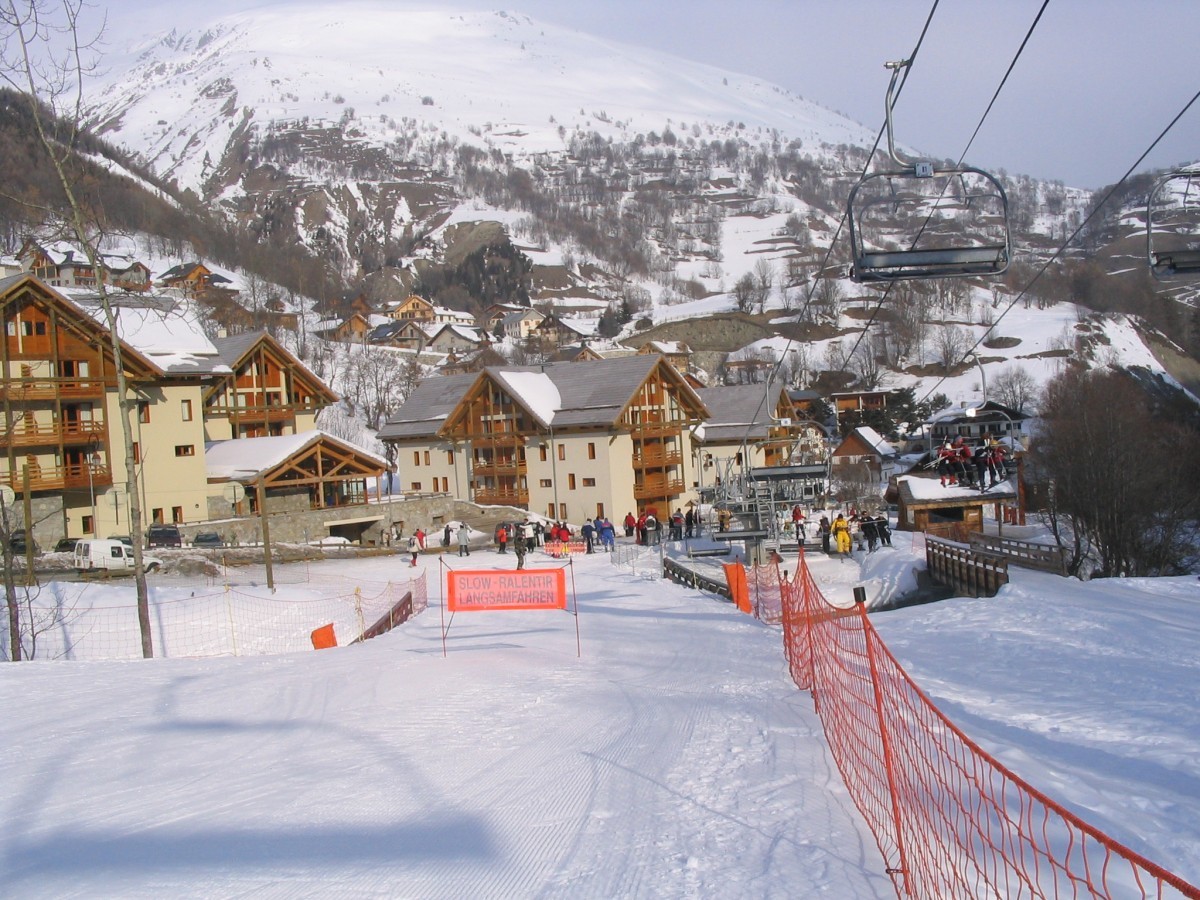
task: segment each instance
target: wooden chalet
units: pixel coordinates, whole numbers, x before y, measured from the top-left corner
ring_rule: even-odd
[[[380,438],[396,447],[401,480],[406,490],[451,492],[485,504],[505,504],[541,511],[552,517],[566,519],[622,514],[630,509],[675,506],[687,490],[691,461],[690,429],[709,415],[698,395],[661,356],[629,357],[586,363],[553,363],[538,367],[506,367],[424,380],[380,432]]]
[[[116,361],[107,331],[70,301],[29,274],[0,279],[0,314],[3,318],[5,338],[0,364],[3,368],[3,427],[0,431],[0,482],[23,496],[26,484],[35,497],[66,492],[87,492],[113,485],[113,460],[125,458],[115,455],[113,441],[121,426],[112,422],[117,410],[108,398],[117,385]],[[132,384],[148,384],[162,375],[161,369],[131,346],[122,346],[122,363]],[[58,505],[51,496],[45,496],[52,506]]]
[[[260,515],[264,496],[269,516],[274,516],[357,505],[366,507],[368,480],[380,477],[389,468],[386,460],[323,432],[309,431],[296,434],[210,442],[205,446],[205,459],[209,483],[218,487],[235,481],[243,486],[249,514]],[[337,519],[337,525],[360,524],[364,529],[383,520],[382,513],[355,519]]]
[[[422,322],[435,322],[435,308],[433,304],[421,297],[414,294],[404,299],[388,310],[387,316],[396,320],[405,320],[410,319]]]
[[[203,398],[206,431],[209,440],[274,436],[311,431],[320,410],[339,398],[306,366],[265,331],[218,339],[213,342],[229,372],[204,389]]]

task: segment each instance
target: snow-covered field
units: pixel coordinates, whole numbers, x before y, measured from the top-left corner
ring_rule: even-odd
[[[403,896],[408,897],[894,897],[874,840],[847,797],[808,697],[788,680],[778,629],[754,621],[712,596],[647,577],[653,566],[617,567],[599,555],[577,558],[569,574],[580,612],[441,612],[436,558],[422,557],[430,580],[430,609],[395,632],[354,647],[237,658],[48,662],[0,666],[0,769],[4,785],[0,842],[7,897]],[[885,640],[921,685],[962,728],[1022,776],[1114,837],[1194,883],[1200,881],[1200,720],[1196,709],[1200,588],[1194,579],[1076,582],[1013,569],[1014,582],[996,600],[957,600],[872,615]],[[917,563],[905,534],[860,563],[810,556],[814,573],[834,602],[848,602],[851,586],[864,582],[875,601],[905,588]],[[395,558],[325,563],[343,576],[379,581],[409,576]],[[476,552],[469,563],[512,567],[511,558]]]

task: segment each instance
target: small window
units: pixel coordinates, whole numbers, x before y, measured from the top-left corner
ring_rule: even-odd
[[[138,401],[137,405],[138,411],[138,422],[145,424],[150,422],[150,403],[147,401]]]
[[[133,442],[132,447],[132,456],[135,464],[140,464],[141,460],[140,450],[140,446],[138,442]]]
[[[558,454],[558,459],[561,461],[565,461],[565,445],[560,443],[557,448]]]
[[[596,480],[597,479],[593,478],[586,477],[582,479],[582,483],[584,487],[596,487]]]
[[[183,422],[192,421],[193,417],[192,401],[189,399],[183,399],[181,402],[181,417]]]
[[[83,534],[94,534],[94,521],[92,515],[84,515],[81,522],[81,526]]]
[[[118,544],[110,547],[110,553],[111,557],[116,558],[121,558],[123,555],[121,546]]]
[[[539,453],[540,461],[545,462],[548,458],[548,452],[547,447],[543,445],[539,449]]]
[[[195,446],[190,444],[188,445],[175,445],[175,457],[191,457],[195,455]]]
[[[454,455],[453,451],[446,451],[447,459],[447,464],[453,465],[455,460],[454,459]]]
[[[420,458],[420,451],[413,451],[413,465],[419,467],[421,463]]]
[[[163,524],[164,520],[163,512],[164,512],[162,508],[154,508],[152,511],[152,519],[154,524]]]
[[[576,489],[576,478],[575,474],[571,473],[568,476],[568,487],[571,491]]]
[[[174,524],[180,524],[184,523],[183,510],[182,506],[172,507],[172,520]]]
[[[552,488],[552,479],[540,479],[539,483],[539,487],[544,488]]]
[[[605,518],[605,509],[603,503],[597,503],[596,508],[596,518]]]
[[[564,503],[560,503],[559,508],[559,518],[564,521],[566,521],[568,517],[567,510],[567,505]]]
[[[410,485],[410,490],[414,492],[419,492],[422,490],[421,486],[421,482],[412,482]]]
[[[596,460],[596,446],[594,442],[589,442],[587,446],[588,456],[588,460]]]
[[[424,463],[427,467],[431,464],[430,459],[430,451],[426,450],[424,453]]]

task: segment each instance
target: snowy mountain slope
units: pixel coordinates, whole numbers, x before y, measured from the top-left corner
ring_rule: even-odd
[[[347,3],[265,10],[229,16],[195,31],[173,32],[125,59],[110,59],[111,77],[93,87],[90,118],[94,126],[183,184],[200,184],[240,130],[306,119],[351,125],[355,139],[384,146],[403,133],[397,123],[409,119],[426,132],[443,132],[464,142],[519,155],[563,149],[563,132],[583,129],[622,141],[639,134],[699,124],[707,137],[776,129],[784,136],[808,142],[871,144],[873,131],[758,79],[551,26],[505,12],[467,13],[398,9],[392,4],[357,0]]]

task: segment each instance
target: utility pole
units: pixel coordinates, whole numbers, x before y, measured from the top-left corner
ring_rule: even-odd
[[[258,513],[260,514],[267,587],[273,594],[274,590],[273,573],[269,527],[269,518],[266,505],[266,494],[264,484],[264,476],[260,474],[256,486]]]

